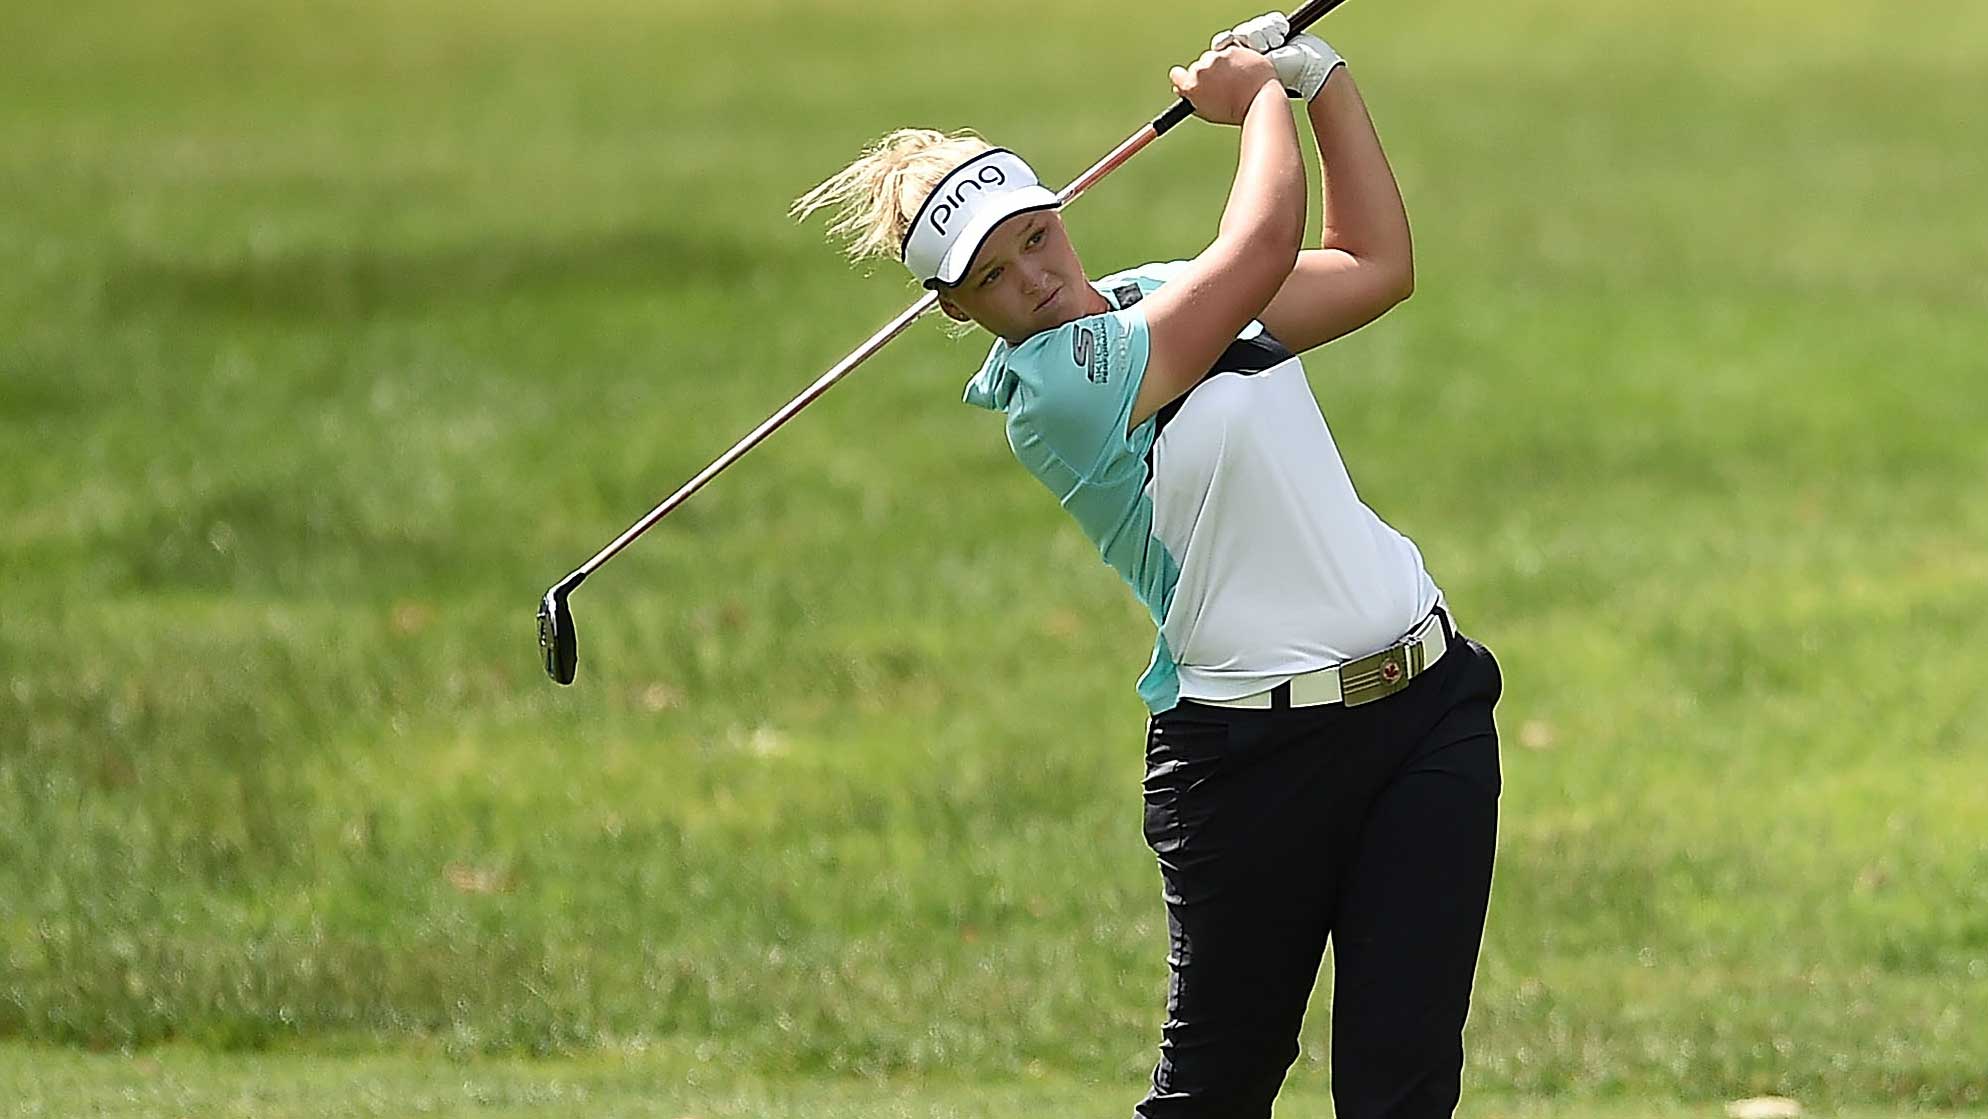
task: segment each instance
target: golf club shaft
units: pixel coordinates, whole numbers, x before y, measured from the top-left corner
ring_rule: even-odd
[[[685,501],[708,482],[819,397],[938,303],[937,292],[927,292],[795,397],[567,577],[566,584],[575,586]],[[1149,123],[1058,193],[1059,203],[1068,203],[1125,162],[1160,134]]]
[[[564,582],[570,589],[596,570],[804,408],[817,399],[938,303],[937,293],[927,292],[804,390],[569,575]],[[1194,111],[1184,98],[1129,137],[1057,193],[1059,203],[1072,202]],[[1290,32],[1296,34],[1346,0],[1313,0],[1289,15]]]
[[[705,484],[811,403],[934,306],[938,298],[935,292],[927,292],[788,403],[740,440],[574,572],[570,579],[584,578],[686,500]]]

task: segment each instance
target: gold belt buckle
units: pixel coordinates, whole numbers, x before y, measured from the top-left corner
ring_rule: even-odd
[[[1412,641],[1391,647],[1373,655],[1345,663],[1339,670],[1343,703],[1349,707],[1372,702],[1402,690],[1419,669],[1423,650],[1421,644]]]

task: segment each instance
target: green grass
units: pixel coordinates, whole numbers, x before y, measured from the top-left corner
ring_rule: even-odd
[[[687,1053],[604,1054],[549,1062],[494,1059],[455,1061],[420,1055],[328,1057],[285,1054],[223,1056],[167,1049],[132,1058],[0,1048],[0,1076],[18,1073],[25,1088],[0,1107],[0,1115],[26,1117],[89,1115],[105,1119],[196,1114],[221,1119],[378,1119],[398,1116],[560,1119],[616,1119],[620,1117],[776,1119],[1004,1119],[1017,1115],[1114,1116],[1128,1114],[1134,1097],[1126,1088],[1055,1077],[1033,1068],[990,1085],[943,1075],[897,1080],[744,1076]],[[1526,1100],[1493,1096],[1469,1101],[1459,1113],[1467,1119],[1722,1119],[1723,1105],[1581,1099]],[[1330,1115],[1329,1095],[1313,1086],[1293,1085],[1279,1098],[1279,1115]],[[1934,1113],[1883,1107],[1851,1107],[1821,1112],[1836,1119],[1897,1119]]]
[[[324,1092],[278,1106],[367,1115],[369,1084],[410,1084],[459,1109],[454,1073],[395,1053],[593,1056],[664,1044],[738,1071],[741,1096],[690,1099],[712,1115],[788,1084],[796,1111],[868,1113],[930,1077],[970,1086],[932,1108],[1037,1110],[1059,1090],[1122,1112],[1152,1062],[1166,971],[1157,875],[1138,834],[1141,711],[1131,689],[1151,642],[1141,611],[1004,447],[997,423],[955,402],[982,346],[919,327],[594,579],[574,600],[584,639],[581,684],[555,691],[538,672],[530,616],[539,593],[910,299],[890,266],[852,273],[784,203],[890,126],[975,124],[1061,181],[1166,103],[1163,67],[1240,10],[924,4],[531,2],[76,4],[15,0],[1,12],[0,147],[0,951],[0,1038],[47,1047],[183,1046],[189,1099],[234,1100],[254,1061],[199,1053],[278,1050]],[[1988,120],[1979,111],[1988,7],[1951,0],[1913,6],[1438,0],[1347,6],[1325,30],[1353,61],[1399,171],[1418,233],[1418,295],[1375,327],[1313,356],[1314,383],[1366,499],[1419,542],[1467,628],[1498,651],[1508,677],[1502,854],[1470,1035],[1469,1090],[1522,1101],[1684,1099],[1683,1116],[1734,1096],[1779,1090],[1825,1108],[1981,1105],[1988,1089],[1988,699],[1977,619],[1988,612],[1988,268]],[[1214,229],[1234,137],[1194,125],[1140,156],[1069,215],[1093,271],[1193,253]],[[124,1108],[136,1063],[11,1048],[0,1060]],[[1295,1078],[1323,1085],[1327,992],[1320,989]],[[476,1065],[514,1094],[575,1065]],[[601,1073],[608,1098],[646,1107],[641,1071]],[[750,42],[788,59],[790,82],[756,74]]]

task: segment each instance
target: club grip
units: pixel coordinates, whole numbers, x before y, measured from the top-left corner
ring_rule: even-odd
[[[1288,20],[1290,33],[1295,34],[1302,32],[1319,19],[1342,4],[1346,0],[1312,0],[1290,14]]]
[[[1311,0],[1288,15],[1289,31],[1294,35],[1304,30],[1328,13],[1342,4],[1346,0]],[[1185,97],[1178,99],[1174,105],[1151,122],[1156,135],[1163,135],[1193,115],[1194,108]]]

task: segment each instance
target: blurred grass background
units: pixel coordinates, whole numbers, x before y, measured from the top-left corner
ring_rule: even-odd
[[[784,205],[891,126],[976,126],[1062,182],[1167,102],[1164,66],[1252,10],[929,4],[533,2],[13,3],[0,21],[0,569],[0,1038],[38,1046],[563,1055],[660,1049],[767,1078],[1051,1076],[1134,1099],[1157,1042],[1166,967],[1157,874],[1138,834],[1144,616],[979,413],[954,403],[985,344],[921,325],[577,594],[583,677],[563,692],[539,674],[530,616],[539,593],[910,300],[892,267],[851,271]],[[1710,1100],[1772,1089],[1821,1105],[1988,1103],[1988,699],[1977,619],[1988,607],[1988,207],[1988,7],[1951,0],[1913,5],[1431,1],[1349,5],[1322,29],[1351,59],[1400,175],[1418,235],[1418,295],[1376,326],[1312,356],[1313,381],[1365,498],[1420,543],[1466,627],[1498,651],[1507,673],[1503,849],[1469,1037],[1469,1088],[1520,1097]],[[1211,236],[1233,164],[1233,134],[1196,124],[1139,157],[1069,215],[1093,273],[1193,253]],[[1320,987],[1294,1084],[1323,1085],[1328,991]]]

